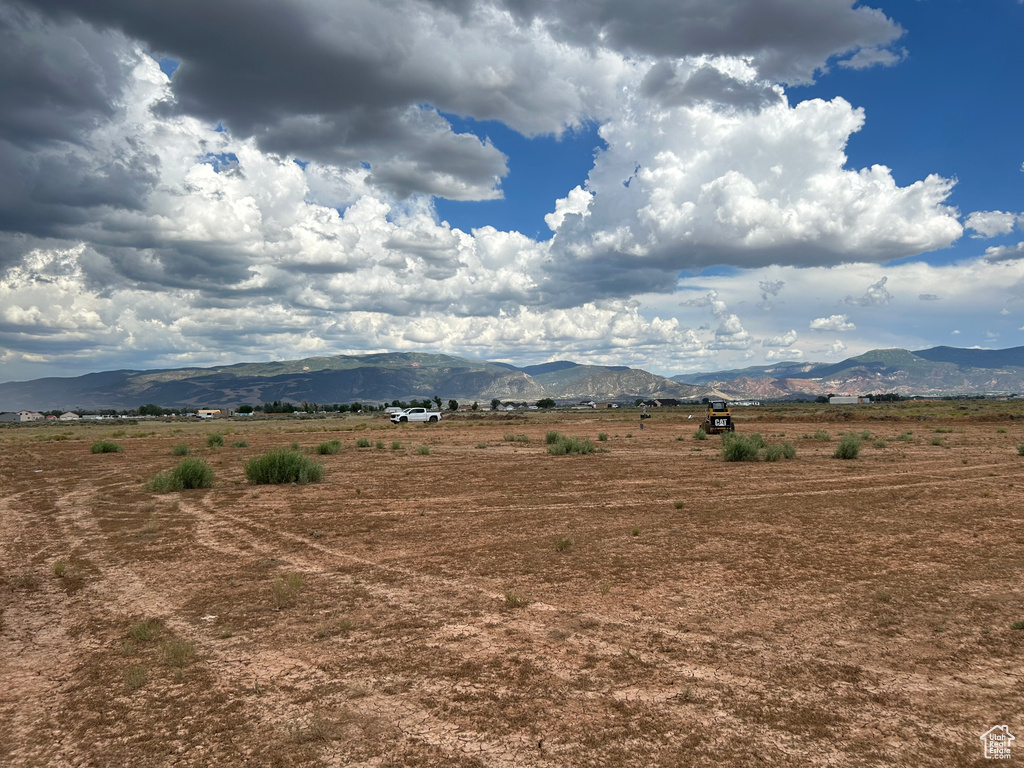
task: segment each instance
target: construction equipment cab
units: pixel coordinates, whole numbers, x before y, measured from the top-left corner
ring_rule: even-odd
[[[702,425],[702,428],[706,434],[719,434],[725,432],[731,432],[735,431],[735,427],[732,421],[728,405],[725,401],[709,401],[706,417]]]

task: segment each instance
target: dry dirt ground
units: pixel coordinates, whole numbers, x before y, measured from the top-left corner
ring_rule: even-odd
[[[1024,760],[1024,632],[1010,626],[1024,619],[1024,456],[1017,455],[1024,421],[958,417],[946,407],[937,418],[832,423],[770,411],[740,413],[738,430],[797,447],[793,461],[725,463],[717,437],[697,442],[685,414],[653,416],[641,432],[635,412],[447,421],[439,425],[392,427],[382,420],[285,422],[56,427],[0,430],[0,759],[6,766],[609,766],[986,765],[980,735],[1001,724],[1020,739],[1009,764]],[[271,447],[311,448],[331,438],[343,442],[340,453],[325,456],[322,483],[255,487],[246,481],[243,462]],[[216,472],[214,488],[161,494],[146,491],[147,480],[179,462],[171,448],[184,442]],[[550,456],[544,434],[552,430],[591,438],[602,451],[582,456]],[[841,431],[871,432],[856,460],[832,458]],[[121,443],[124,453],[91,454],[99,437]],[[226,432],[224,448],[206,448],[208,432]]]

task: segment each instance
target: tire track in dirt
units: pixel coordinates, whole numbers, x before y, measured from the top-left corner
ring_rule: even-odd
[[[64,743],[57,715],[73,706],[70,691],[73,675],[81,657],[94,651],[100,643],[92,638],[72,637],[76,602],[81,601],[80,592],[72,598],[51,581],[37,575],[40,583],[29,591],[15,591],[4,601],[0,641],[0,708],[0,722],[4,722],[4,739],[20,747],[8,755],[12,762],[24,761],[28,764],[45,764],[54,759]],[[61,535],[66,529],[59,525],[60,515],[47,515],[35,502],[39,491],[35,489],[0,498],[0,540],[6,544],[1,549],[4,571],[12,572],[15,567],[11,545],[39,539],[40,530],[47,531],[37,549],[23,560],[32,561],[64,543]]]
[[[370,570],[403,576],[416,587],[362,583],[363,587],[380,599],[407,610],[422,611],[428,596],[438,600],[439,590],[454,596],[464,596],[469,589],[498,604],[504,597],[469,580],[444,578],[339,551],[333,547],[241,517],[192,507],[202,523],[197,532],[197,542],[222,551],[239,551],[224,539],[237,540],[238,529],[250,529],[243,539],[256,548],[275,538],[292,544],[291,556],[304,548],[317,555],[294,557],[294,565],[313,573],[326,573],[320,555],[359,564]],[[751,674],[743,675],[727,671],[721,666],[670,659],[655,650],[631,651],[637,662],[649,668],[648,679],[673,681],[672,686],[656,682],[641,686],[634,684],[594,691],[574,690],[569,698],[599,702],[607,698],[634,704],[650,705],[683,698],[691,685],[699,686],[701,704],[717,707],[716,728],[745,726],[746,720],[734,711],[748,701],[780,693],[770,679]],[[439,748],[486,757],[493,766],[515,763],[520,750],[533,748],[533,741],[519,734],[504,740],[491,740],[434,716],[419,704],[403,696],[370,696],[347,705],[366,716],[383,717],[407,736]],[[642,637],[655,632],[687,647],[718,643],[715,637],[679,631],[649,616],[635,622],[608,619],[602,615],[572,610],[536,601],[521,615],[509,618],[495,612],[496,622],[481,621],[472,631],[473,644],[459,643],[461,652],[468,656],[486,654],[502,647],[509,627],[543,642],[555,626],[541,619],[546,615],[592,620],[627,635],[626,648],[642,647]],[[573,645],[579,653],[610,660],[623,657],[623,642],[574,633],[562,641]],[[579,676],[544,654],[537,660],[546,672],[572,686]],[[303,668],[306,675],[324,677],[314,662],[279,652],[279,665]],[[450,647],[452,641],[447,624],[435,632],[419,639],[424,647]],[[883,706],[862,709],[850,727],[865,728],[886,714]],[[792,733],[760,723],[760,738],[777,743],[795,741]],[[902,690],[911,682],[939,690],[928,675],[907,674],[902,682],[888,687],[892,691]],[[680,727],[693,726],[693,713],[685,708],[674,713]],[[814,659],[813,655],[793,652],[788,657],[796,665]],[[443,698],[452,691],[436,687],[436,695]],[[249,674],[255,661],[239,663]]]

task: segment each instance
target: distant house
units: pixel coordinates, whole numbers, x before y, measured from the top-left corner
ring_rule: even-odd
[[[197,414],[198,418],[205,419],[221,418],[229,416],[229,412],[225,409],[198,409]]]
[[[79,420],[80,416],[76,413],[72,412],[66,412],[57,417],[61,421],[70,421]]]
[[[599,403],[596,403],[595,407],[598,409],[607,409],[618,408],[617,404],[610,402],[603,402]]]
[[[0,414],[0,421],[5,422],[31,422],[44,420],[44,415],[37,412],[23,410],[15,413],[10,413]]]
[[[677,399],[665,398],[663,399],[657,399],[653,401],[653,405],[657,407],[677,407],[681,405],[680,401]]]
[[[871,397],[843,396],[833,396],[829,398],[829,404],[837,405],[840,404],[856,404],[871,403]]]

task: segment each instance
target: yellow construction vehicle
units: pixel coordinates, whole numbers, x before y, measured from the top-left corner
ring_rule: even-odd
[[[734,432],[735,428],[729,411],[728,404],[724,401],[710,401],[705,419],[701,427],[706,434],[720,434],[726,432]]]

